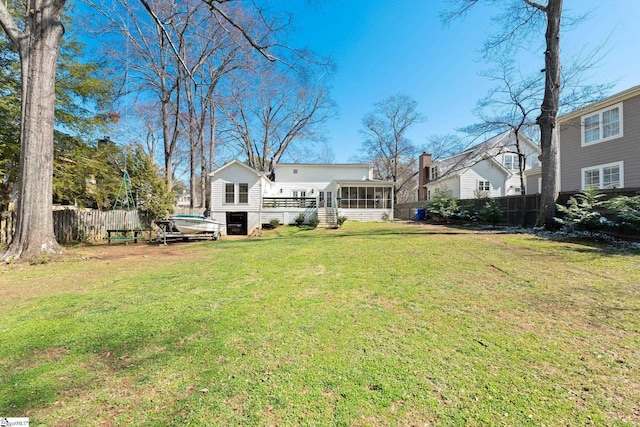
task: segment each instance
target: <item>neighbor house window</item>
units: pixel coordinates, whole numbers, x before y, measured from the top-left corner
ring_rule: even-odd
[[[622,103],[620,103],[589,115],[583,116],[581,120],[582,126],[582,146],[587,145],[621,137],[623,134],[622,107]]]
[[[239,186],[239,204],[248,204],[248,184],[246,183],[240,183]]]
[[[584,168],[582,170],[582,189],[592,188],[599,189],[605,189],[620,188],[624,187],[623,176],[623,162],[619,162],[608,164]]]
[[[391,188],[356,186],[350,187],[342,187],[340,193],[341,197],[340,204],[340,208],[363,209],[387,209],[391,208]]]
[[[533,153],[528,156],[527,163],[528,163],[530,168],[533,169],[539,168],[541,165],[539,158],[537,154]]]
[[[503,157],[503,163],[505,168],[510,171],[517,170],[519,169],[518,162],[518,155],[516,154],[504,154]]]
[[[490,182],[488,181],[478,181],[478,190],[481,191],[490,191],[491,189]]]
[[[235,203],[235,187],[234,183],[226,183],[225,186],[225,203],[227,204],[231,204]]]

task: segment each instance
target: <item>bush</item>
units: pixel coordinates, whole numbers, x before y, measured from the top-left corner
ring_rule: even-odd
[[[301,226],[304,224],[305,218],[304,214],[301,213],[295,218],[294,223],[297,226]]]
[[[280,224],[279,220],[275,218],[274,218],[270,220],[269,223],[272,229],[273,229],[277,228]]]
[[[571,196],[568,201],[567,206],[560,205],[556,205],[558,210],[562,216],[554,219],[569,230],[593,232],[600,229],[608,224],[608,220],[601,215],[598,209],[604,207],[605,203],[600,200],[603,196],[597,189],[590,188],[582,191],[575,196]]]
[[[615,211],[618,220],[615,225],[622,226],[627,226],[636,229],[640,229],[640,196],[635,196],[631,197],[625,196],[618,196],[606,202],[605,205],[607,208]]]
[[[338,226],[339,227],[340,227],[346,222],[347,218],[346,216],[338,216],[336,221]]]
[[[474,221],[477,219],[478,213],[476,210],[473,202],[466,202],[460,201],[459,204],[458,212],[456,216],[460,219],[466,221]]]
[[[488,200],[484,205],[478,212],[478,216],[481,222],[489,224],[496,225],[501,221],[502,217],[502,211],[499,204],[497,200],[493,199],[494,200]]]
[[[315,228],[317,227],[319,223],[319,219],[317,217],[313,217],[309,219],[308,224],[310,228]]]
[[[457,215],[459,211],[458,201],[444,188],[437,188],[434,192],[433,198],[427,202],[426,209],[429,215],[432,217],[446,222]]]

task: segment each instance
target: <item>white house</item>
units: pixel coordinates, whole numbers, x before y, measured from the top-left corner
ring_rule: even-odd
[[[506,131],[458,154],[438,161],[432,161],[429,154],[423,153],[420,158],[420,176],[422,180],[421,185],[426,189],[423,193],[426,200],[430,200],[437,188],[444,188],[453,196],[459,199],[471,199],[480,196],[496,197],[522,194],[519,166],[519,159],[514,131]],[[540,173],[540,148],[524,135],[520,134],[518,138],[521,153],[525,156],[525,164],[526,186],[531,182],[537,182],[536,172]],[[527,193],[538,192],[537,188],[524,188]]]
[[[211,217],[225,224],[226,234],[247,235],[276,219],[280,224],[292,224],[301,213],[307,222],[312,217],[318,218],[321,225],[335,225],[338,216],[344,216],[350,220],[359,221],[380,221],[393,218],[393,183],[373,179],[373,170],[368,164],[276,164],[273,176],[260,172],[238,161],[234,160],[210,174],[211,190]]]

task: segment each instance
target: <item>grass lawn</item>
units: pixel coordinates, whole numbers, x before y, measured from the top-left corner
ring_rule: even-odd
[[[640,253],[617,252],[584,242],[552,241],[528,235],[470,231],[443,227],[397,223],[365,224],[347,222],[341,230],[302,230],[284,226],[257,238],[160,246],[143,244],[68,248],[65,258],[38,265],[0,265],[0,417],[30,417],[32,426],[101,425],[321,426],[476,425],[535,426],[640,425]]]

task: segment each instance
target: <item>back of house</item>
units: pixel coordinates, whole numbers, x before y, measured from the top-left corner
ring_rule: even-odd
[[[386,219],[393,219],[393,183],[374,179],[372,168],[366,164],[276,164],[269,174],[257,171],[243,163],[234,160],[211,174],[211,208],[212,216],[225,224],[226,234],[248,235],[270,223],[290,224],[302,217],[305,223],[317,218],[320,225],[335,226],[339,215],[355,221],[378,221]]]

